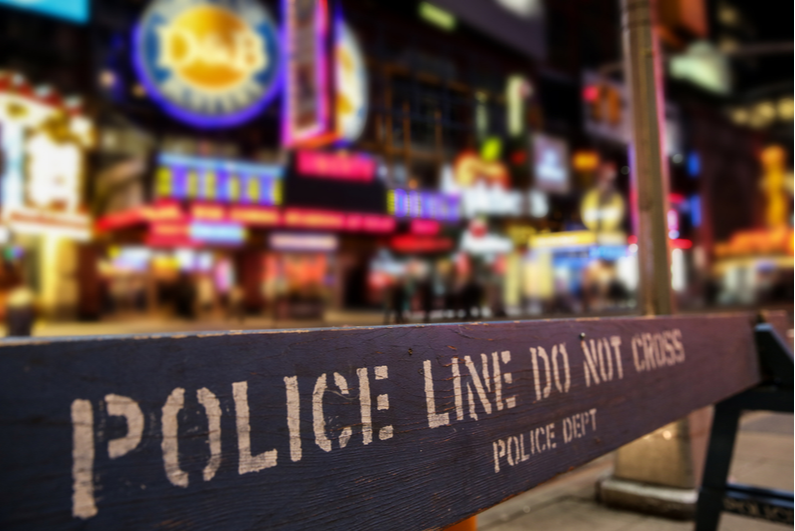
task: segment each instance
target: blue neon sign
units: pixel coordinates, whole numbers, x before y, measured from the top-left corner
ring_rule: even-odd
[[[198,127],[215,128],[236,126],[251,119],[261,112],[270,101],[278,86],[281,61],[277,27],[264,7],[255,0],[154,0],[144,14],[133,34],[134,65],[148,95],[173,117]]]
[[[34,11],[46,15],[79,23],[84,23],[88,21],[90,9],[89,0],[0,0],[0,5],[5,5],[14,7],[23,10]]]

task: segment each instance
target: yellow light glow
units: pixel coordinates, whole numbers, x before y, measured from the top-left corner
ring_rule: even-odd
[[[600,160],[599,154],[592,151],[578,151],[574,153],[572,160],[572,166],[577,171],[593,171],[598,167]]]
[[[792,121],[795,108],[793,101],[793,98],[784,98],[778,101],[778,116],[780,120],[785,121]]]

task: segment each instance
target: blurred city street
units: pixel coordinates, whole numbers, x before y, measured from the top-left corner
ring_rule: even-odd
[[[720,464],[743,416],[730,479],[771,488],[793,490],[793,421],[790,413],[795,289],[795,39],[786,4],[740,0],[0,0],[0,426],[0,507],[0,527],[12,529],[314,529],[400,528],[435,529],[459,522],[456,531],[473,531],[472,512],[549,477],[554,479],[479,514],[479,531],[686,531],[695,524],[674,518],[698,512],[700,531],[732,500],[759,520],[723,514],[721,531],[774,530],[773,520],[792,522],[792,495],[728,487]],[[285,330],[284,334],[228,334],[255,330]]]

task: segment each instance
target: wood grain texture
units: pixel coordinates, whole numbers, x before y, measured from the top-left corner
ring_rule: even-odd
[[[118,337],[1,343],[0,353],[0,529],[189,529],[193,530],[306,529],[437,529],[447,526],[618,447],[692,411],[755,385],[760,379],[750,316],[744,315],[516,322],[256,332],[152,337]],[[296,400],[289,401],[291,385],[297,384]],[[569,368],[566,378],[564,347]]]

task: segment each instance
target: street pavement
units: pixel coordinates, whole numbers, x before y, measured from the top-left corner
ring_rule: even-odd
[[[543,530],[566,531],[691,531],[694,526],[693,522],[671,520],[625,511],[608,508],[596,502],[596,483],[599,478],[610,473],[613,463],[613,455],[609,454],[486,511],[478,516],[478,531],[530,531]],[[730,473],[730,481],[793,491],[793,415],[754,411],[743,417]],[[782,531],[786,526],[755,519],[723,513],[719,531]]]

